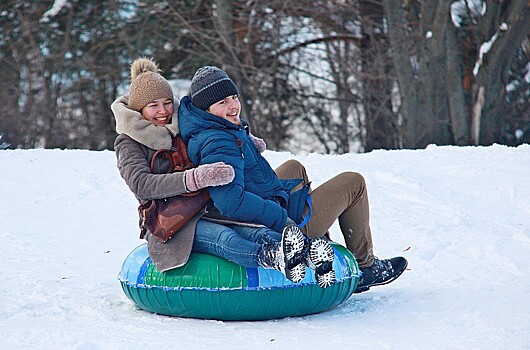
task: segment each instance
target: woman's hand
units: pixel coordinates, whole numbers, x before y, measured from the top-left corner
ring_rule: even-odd
[[[186,188],[191,192],[193,192],[206,187],[225,185],[233,181],[235,174],[233,167],[222,162],[218,162],[214,163],[201,165],[195,168],[185,171],[185,180]]]

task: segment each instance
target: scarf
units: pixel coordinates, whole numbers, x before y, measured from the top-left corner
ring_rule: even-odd
[[[111,108],[114,114],[116,122],[116,130],[118,134],[126,134],[134,140],[154,150],[165,149],[170,149],[172,146],[172,138],[179,134],[178,120],[176,114],[178,110],[178,102],[175,103],[174,110],[170,123],[163,126],[157,126],[148,121],[142,116],[140,112],[135,111],[128,108],[128,94],[118,98],[112,103]]]

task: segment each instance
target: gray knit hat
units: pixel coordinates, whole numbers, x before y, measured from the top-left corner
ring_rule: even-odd
[[[190,92],[193,104],[197,107],[204,110],[208,109],[212,104],[226,98],[227,96],[238,95],[239,93],[237,88],[225,71],[213,66],[204,66],[199,68],[193,77],[191,83]]]
[[[157,99],[166,98],[174,100],[172,89],[168,81],[158,73],[160,72],[156,63],[152,60],[148,58],[138,58],[131,64],[131,81],[128,107],[136,111],[140,111],[150,102]]]

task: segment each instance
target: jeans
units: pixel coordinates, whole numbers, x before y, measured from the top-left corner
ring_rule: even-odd
[[[205,253],[218,256],[226,259],[244,267],[260,267],[258,258],[261,248],[264,244],[271,244],[275,242],[280,242],[282,234],[266,227],[252,227],[237,225],[222,225],[202,219],[198,221],[192,249],[195,252]]]

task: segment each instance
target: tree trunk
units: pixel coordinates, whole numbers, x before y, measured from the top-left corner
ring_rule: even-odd
[[[450,128],[450,122],[447,93],[448,89],[447,80],[448,73],[446,69],[446,27],[450,25],[449,6],[445,1],[428,0],[422,2],[422,12],[418,37],[420,41],[420,54],[418,59],[419,69],[419,78],[422,87],[420,91],[423,95],[423,104],[416,107],[425,112],[425,132],[419,137],[418,144],[422,148],[431,143],[442,145],[452,144],[453,140]]]
[[[0,106],[0,134],[4,134],[2,141],[11,144],[12,148],[22,147],[25,141],[23,135],[19,130],[23,130],[27,120],[20,116],[18,103],[21,93],[20,88],[20,73],[19,68],[16,64],[11,51],[5,52],[0,58],[0,65],[6,69],[0,70],[0,96],[3,97]]]
[[[420,147],[418,141],[418,133],[423,129],[422,122],[426,113],[419,108],[422,106],[422,96],[420,96],[421,84],[418,78],[417,56],[413,52],[413,46],[411,42],[407,37],[409,36],[404,8],[400,1],[388,0],[384,0],[385,13],[388,21],[388,32],[394,65],[395,66],[401,99],[402,131],[402,144],[404,148],[416,148]]]
[[[456,29],[453,25],[449,25],[446,33],[447,73],[447,89],[451,130],[455,145],[469,145],[471,139],[469,110],[466,106],[468,99],[466,99],[466,92],[464,82],[464,61],[461,48],[456,37],[457,33]],[[464,44],[460,43],[463,47]]]
[[[361,57],[362,70],[363,100],[366,135],[364,151],[368,152],[375,149],[393,149],[399,146],[398,141],[396,117],[392,110],[391,91],[392,81],[389,75],[389,68],[391,59],[389,56],[387,40],[384,30],[384,9],[381,2],[369,0],[361,0],[359,4],[362,22]]]
[[[482,145],[488,145],[498,142],[503,142],[505,130],[503,128],[507,110],[506,99],[506,86],[508,82],[509,69],[518,50],[530,31],[530,3],[523,0],[516,1],[505,1],[498,8],[498,12],[490,14],[491,19],[487,22],[493,27],[483,30],[488,34],[495,33],[489,38],[482,38],[489,42],[496,36],[489,51],[484,55],[476,76],[475,90],[478,91],[479,87],[484,87],[484,106],[481,112],[481,118],[479,142]],[[487,6],[493,8],[493,4],[488,1]],[[498,23],[503,20],[503,23]]]

